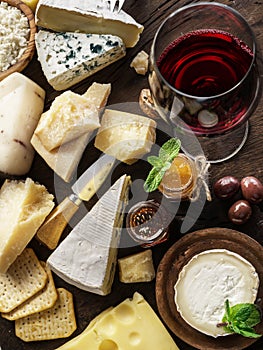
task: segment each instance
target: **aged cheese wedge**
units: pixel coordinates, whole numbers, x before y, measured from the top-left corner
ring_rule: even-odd
[[[101,34],[111,34],[121,37],[124,42],[126,47],[133,47],[138,41],[140,35],[144,28],[142,25],[137,23],[132,17],[122,10],[120,12],[114,11],[115,12],[110,11],[110,5],[108,1],[76,0],[40,0],[36,10],[36,23],[38,26],[60,32],[77,32]]]
[[[96,317],[81,334],[61,346],[56,350],[81,350],[85,349],[100,350],[115,350],[119,349],[132,350],[148,350],[152,349],[165,350],[179,350],[173,339],[163,325],[160,320],[151,307],[146,301],[143,296],[136,292],[132,299],[127,299],[115,307],[106,310]]]
[[[114,62],[125,56],[126,52],[122,39],[116,36],[110,35],[89,34],[79,33],[57,33],[40,30],[36,35],[36,47],[38,54],[38,59],[45,75],[49,83],[56,90],[64,90],[72,86]],[[60,23],[60,20],[55,22]]]
[[[256,298],[259,284],[259,277],[254,267],[249,262],[239,255],[231,251],[224,249],[211,249],[203,252],[194,256],[183,268],[174,287],[175,291],[175,302],[178,311],[184,320],[194,328],[203,333],[215,337],[221,336],[227,334],[222,327],[217,327],[217,324],[221,322],[225,311],[224,306],[225,300],[229,299],[230,305],[234,305],[240,303],[254,303]]]
[[[149,118],[134,114],[115,110],[105,109],[101,122],[101,126],[98,131],[95,141],[95,147],[107,154],[111,155],[128,164],[132,164],[142,157],[146,153],[150,152],[152,146],[155,142],[156,136],[156,122]]]
[[[36,127],[44,107],[45,91],[30,79],[19,73],[14,73],[0,82],[0,131],[0,148],[1,152],[0,163],[0,171],[12,175],[25,175],[30,169],[34,156],[34,149],[30,143],[30,140]]]
[[[65,181],[68,182],[71,180],[83,153],[90,139],[92,132],[87,132],[86,134],[82,135],[74,140],[70,141],[51,151],[48,151],[42,143],[36,134],[33,134],[31,141],[32,144],[35,149],[46,162],[50,167],[58,175]],[[84,96],[88,99],[89,103],[99,109],[103,108],[106,104],[111,90],[111,84],[105,84],[93,83],[88,89],[83,96]]]
[[[125,207],[128,201],[128,193],[130,182],[130,176],[122,175],[113,185],[99,200],[91,210],[73,229],[69,234],[49,257],[47,262],[51,270],[67,282],[76,286],[81,289],[102,295],[106,295],[110,293],[116,267],[118,246],[121,232]]]
[[[0,232],[1,241],[0,250],[0,273],[5,273],[10,266],[22,252],[52,209],[54,205],[53,199],[53,195],[48,193],[47,189],[42,185],[36,183],[28,177],[25,181],[12,181],[6,180],[0,190],[0,223],[1,221]]]

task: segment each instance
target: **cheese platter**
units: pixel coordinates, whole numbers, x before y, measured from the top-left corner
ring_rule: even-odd
[[[126,0],[121,11],[109,11],[109,1],[27,0],[21,6],[31,6],[27,13],[35,13],[36,47],[27,66],[14,70],[16,75],[11,74],[0,82],[0,113],[5,117],[0,138],[12,129],[14,145],[10,149],[2,139],[3,150],[11,150],[0,169],[3,193],[8,183],[14,190],[6,209],[7,195],[0,192],[0,213],[2,220],[9,219],[2,227],[8,227],[15,212],[17,220],[0,242],[0,266],[5,266],[0,273],[0,350],[31,350],[80,349],[84,346],[96,350],[138,349],[188,350],[195,349],[239,349],[260,350],[263,345],[262,340],[233,335],[214,338],[203,334],[187,323],[178,312],[172,295],[179,271],[195,255],[210,249],[229,249],[248,260],[258,272],[259,283],[256,301],[262,297],[262,279],[263,209],[261,201],[252,204],[250,219],[238,226],[228,218],[228,209],[243,196],[240,186],[231,199],[223,200],[215,195],[213,184],[227,174],[241,179],[247,176],[253,176],[263,182],[260,155],[262,148],[262,100],[251,118],[249,139],[242,151],[232,160],[211,166],[203,174],[208,187],[199,193],[200,203],[189,200],[178,202],[165,197],[159,189],[148,193],[144,183],[151,169],[147,156],[156,157],[171,135],[170,126],[160,119],[149,94],[148,61],[154,34],[166,15],[188,3],[184,1],[146,1],[142,4],[132,0]],[[49,287],[53,300],[45,305],[39,305],[40,311],[12,320],[4,309],[1,292],[12,297],[9,270],[16,275],[19,267],[9,260],[9,250],[13,260],[19,255],[18,265],[24,258],[24,254],[38,260],[37,267],[42,281],[40,293]],[[77,203],[78,211],[71,218],[67,217],[60,240],[50,247],[42,240],[40,233],[53,209],[73,193],[83,193],[73,185],[80,180],[87,169],[103,158],[105,153],[113,161],[106,177],[96,185],[95,195],[90,187],[84,189],[92,194]],[[158,202],[170,221],[165,227],[165,239],[143,246],[129,235],[127,215],[134,207],[152,201]],[[243,0],[237,4],[225,0],[220,2],[236,7],[249,20],[260,44],[262,38],[259,4]],[[49,199],[48,208],[36,224],[34,214],[39,215],[40,200],[33,200],[32,188],[43,186]],[[32,223],[28,238],[18,244],[17,227],[24,221]],[[33,110],[26,123],[22,123],[17,111],[24,111],[32,105]],[[14,157],[12,152],[21,152],[25,144],[30,146],[30,155],[26,163],[20,153]],[[22,303],[21,313],[30,308],[37,293]],[[27,183],[32,179],[27,193],[20,190],[21,184]],[[136,220],[145,220],[149,212],[149,208]],[[142,228],[144,235],[154,229],[146,225]],[[10,115],[17,117],[15,122],[6,121]],[[255,329],[263,334],[262,322]],[[184,176],[189,176],[188,168],[184,167]],[[25,276],[30,280],[29,266]],[[19,190],[24,194],[17,199]],[[36,208],[36,213],[26,208]],[[187,233],[181,228],[187,226]]]

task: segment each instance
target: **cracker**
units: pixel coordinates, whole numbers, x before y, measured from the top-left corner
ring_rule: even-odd
[[[54,306],[50,309],[34,314],[30,316],[19,319],[15,321],[15,330],[16,336],[26,342],[35,341],[56,339],[69,337],[77,328],[76,324],[72,294],[62,287],[57,289],[58,294],[58,298]]]
[[[41,262],[42,267],[44,268],[46,272],[48,277],[47,282],[44,288],[22,304],[10,312],[8,313],[2,313],[1,316],[9,320],[14,320],[39,312],[43,311],[52,307],[55,303],[57,299],[57,292],[52,275],[51,270],[46,266],[45,262]]]
[[[0,274],[0,312],[7,313],[14,309],[30,298],[34,295],[39,291],[44,288],[47,280],[47,275],[34,252],[32,248],[26,248],[17,258],[5,274]]]

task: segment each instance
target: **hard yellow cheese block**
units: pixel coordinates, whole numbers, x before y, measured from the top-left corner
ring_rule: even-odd
[[[119,160],[128,164],[132,164],[142,157],[146,153],[150,152],[152,146],[155,142],[156,136],[156,122],[149,118],[134,114],[115,110],[105,109],[101,122],[101,126],[98,131],[95,141],[95,147],[105,153],[113,156]]]
[[[25,181],[12,181],[6,180],[0,191],[0,223],[1,221],[0,232],[1,241],[0,248],[0,273],[5,273],[9,267],[22,252],[52,209],[54,205],[53,199],[53,195],[48,193],[47,189],[42,185],[36,183],[28,177]]]
[[[78,336],[60,347],[56,350],[81,350],[85,349],[94,350],[119,350],[123,349],[128,350],[179,350],[177,346],[151,307],[146,301],[143,296],[136,292],[132,299],[127,299],[117,306],[106,311],[93,320],[89,326]]]

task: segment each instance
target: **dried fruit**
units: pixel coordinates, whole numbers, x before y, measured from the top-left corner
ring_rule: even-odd
[[[239,180],[233,176],[226,176],[221,178],[214,183],[214,192],[215,196],[221,199],[227,199],[231,197],[239,190],[240,184]]]
[[[260,203],[263,199],[263,186],[260,180],[253,176],[246,176],[248,177],[244,177],[241,181],[241,187],[242,193],[245,199],[254,204]]]
[[[252,209],[248,201],[246,200],[238,200],[231,206],[228,212],[228,216],[231,221],[235,224],[241,225],[248,221],[248,220],[251,216],[252,212]]]

